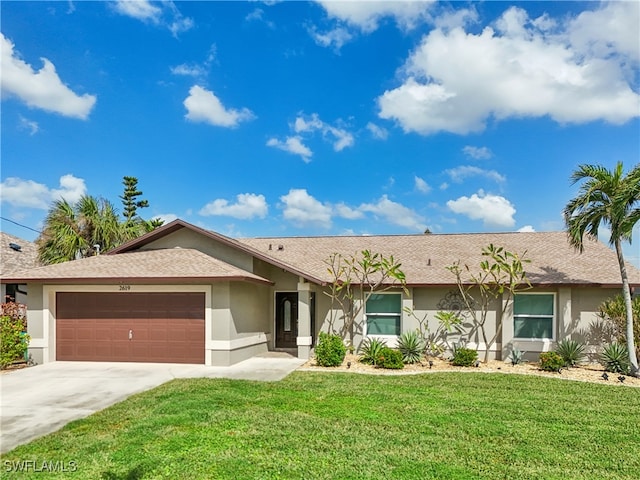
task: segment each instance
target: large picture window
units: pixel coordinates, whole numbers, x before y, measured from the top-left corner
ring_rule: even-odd
[[[517,294],[514,298],[514,337],[522,339],[553,339],[553,329],[555,310],[555,296],[552,294]]]
[[[385,294],[375,293],[367,297],[365,311],[367,327],[367,335],[383,335],[396,336],[400,335],[401,329],[402,295],[386,293]]]

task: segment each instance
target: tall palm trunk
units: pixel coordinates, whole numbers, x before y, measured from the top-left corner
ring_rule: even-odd
[[[636,354],[634,338],[633,317],[631,294],[626,268],[623,256],[621,243],[619,237],[615,241],[615,245],[623,286],[623,295],[626,313],[626,328],[627,346],[631,369],[631,375],[638,377],[640,376],[640,371]]]

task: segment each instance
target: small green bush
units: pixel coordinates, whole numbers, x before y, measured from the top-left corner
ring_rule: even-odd
[[[386,342],[382,340],[375,338],[367,338],[363,343],[361,347],[361,353],[360,362],[371,365],[376,365],[377,359],[382,349],[386,346]]]
[[[315,349],[315,356],[317,365],[327,367],[338,366],[342,364],[346,354],[346,348],[341,337],[337,335],[331,335],[324,332],[321,332],[319,336],[319,342]]]
[[[400,369],[404,368],[402,353],[398,350],[392,349],[386,346],[381,349],[378,355],[376,361],[376,365],[381,368],[390,369]]]
[[[577,341],[569,339],[565,339],[558,343],[555,351],[563,358],[565,368],[566,367],[574,367],[584,359],[585,353],[585,345]]]
[[[548,371],[558,372],[565,364],[564,360],[561,355],[556,352],[546,352],[540,354],[539,361],[541,370]]]
[[[418,331],[414,330],[403,333],[398,339],[397,346],[402,355],[402,359],[405,364],[414,364],[420,361],[422,358],[424,350],[424,343]]]
[[[511,359],[511,362],[513,366],[517,365],[523,362],[524,360],[524,355],[526,352],[520,350],[518,347],[514,346],[512,350],[510,355]]]
[[[454,348],[453,357],[451,361],[452,365],[457,366],[461,366],[468,367],[473,366],[478,358],[478,352],[475,350],[463,347],[460,347],[455,349]]]
[[[628,351],[627,347],[625,345],[618,343],[613,343],[605,347],[601,355],[601,362],[605,368],[606,371],[616,373],[628,374],[630,370]]]
[[[17,360],[23,359],[30,339],[29,335],[25,333],[26,327],[26,306],[12,301],[0,304],[0,368],[3,369],[12,363]]]

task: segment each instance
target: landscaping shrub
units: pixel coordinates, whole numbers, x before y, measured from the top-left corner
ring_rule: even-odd
[[[463,347],[460,347],[455,349],[453,353],[453,357],[451,363],[455,366],[463,366],[468,367],[474,365],[478,358],[478,352],[475,350]]]
[[[527,353],[523,351],[522,351],[517,347],[514,346],[510,355],[511,358],[511,362],[513,366],[517,365],[523,362],[524,353]]]
[[[418,330],[404,332],[398,339],[397,346],[402,355],[402,359],[405,364],[413,364],[419,362],[423,356],[424,348],[424,343]]]
[[[376,365],[377,360],[378,356],[383,348],[386,347],[386,342],[375,338],[367,338],[363,343],[361,347],[361,353],[360,362],[372,365]]]
[[[600,305],[598,314],[606,321],[608,321],[613,329],[613,335],[616,342],[622,344],[626,345],[626,313],[623,296],[619,294],[605,301]],[[637,356],[640,356],[640,297],[636,297],[632,299],[632,309],[634,332],[634,338]]]
[[[392,349],[388,347],[384,346],[379,353],[376,360],[376,366],[387,369],[400,369],[404,368],[403,358],[402,353],[398,350]]]
[[[585,345],[575,340],[565,339],[557,344],[556,351],[563,359],[565,367],[574,367],[584,359],[585,353]]]
[[[616,373],[628,374],[630,369],[627,345],[617,343],[613,343],[605,347],[601,355],[601,362],[605,368],[606,371]]]
[[[540,354],[539,361],[541,370],[548,371],[558,372],[565,364],[564,360],[561,355],[556,352],[546,352]]]
[[[13,302],[6,302],[1,305],[0,310],[0,368],[5,368],[16,360],[23,359],[30,339],[29,335],[25,333],[26,329],[26,306]]]
[[[346,348],[341,337],[337,335],[331,335],[324,332],[321,332],[319,336],[319,342],[315,349],[315,353],[316,363],[320,366],[327,367],[338,366],[342,364],[346,354]]]

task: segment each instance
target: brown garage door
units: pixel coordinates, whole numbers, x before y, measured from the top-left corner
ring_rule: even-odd
[[[56,296],[56,358],[60,360],[93,361],[158,362],[169,363],[204,363],[204,293],[103,293],[81,292],[58,292]]]

